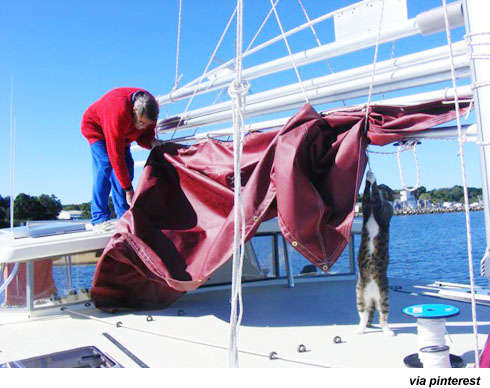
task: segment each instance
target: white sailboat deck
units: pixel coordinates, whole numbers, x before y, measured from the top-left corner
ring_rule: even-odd
[[[71,303],[77,299],[71,293],[61,301],[44,297],[45,306],[34,304],[34,261],[41,259],[56,259],[74,254],[103,250],[110,238],[110,234],[97,235],[90,231],[77,232],[52,236],[14,239],[8,230],[0,231],[0,263],[2,271],[14,263],[25,262],[26,306],[0,309],[0,365],[92,345],[124,368],[137,368],[144,364],[152,368],[229,367],[230,305],[230,286],[206,286],[187,294],[166,309],[147,311],[124,311],[112,314],[96,309],[88,298],[77,304]],[[389,324],[397,336],[387,337],[377,325],[363,334],[355,334],[359,319],[356,307],[356,276],[352,273],[348,275],[279,277],[250,282],[243,285],[243,318],[238,339],[240,367],[295,368],[300,367],[404,368],[404,358],[418,352],[416,319],[403,315],[402,308],[414,305],[433,303],[449,304],[460,308],[460,314],[447,320],[446,342],[451,353],[462,358],[464,367],[473,367],[475,363],[475,336],[467,288],[458,288],[457,301],[452,293],[444,299],[423,295],[429,290],[437,297],[439,288],[404,279],[391,279]],[[414,95],[417,102],[474,93],[476,106],[485,106],[486,98],[483,87],[488,81],[487,61],[482,71],[478,56],[468,57],[468,43],[455,42],[455,54],[449,54],[446,46],[380,62],[375,76],[374,67],[369,66],[311,80],[304,91],[300,81],[284,96],[285,89],[273,90],[273,98],[265,92],[252,95],[247,108],[247,118],[292,109],[304,104],[304,97],[310,96],[309,102],[317,105],[364,97],[372,93],[398,92],[405,89],[434,84],[439,90]],[[438,21],[437,30],[444,31],[444,13],[440,10],[380,29],[380,37],[373,31],[342,39],[295,55],[305,57],[305,62],[313,62],[418,34],[431,34],[434,20]],[[231,104],[227,102],[207,109],[190,111],[179,115],[179,131],[231,121]],[[490,296],[486,293],[476,306],[478,348],[482,350],[490,330]],[[173,91],[167,96],[159,96],[160,105],[189,96],[198,88],[198,93],[223,87],[231,81],[231,76],[217,81]],[[266,71],[262,74],[258,65],[243,73],[253,79],[281,69],[291,58],[285,57],[268,63]],[[473,89],[468,85],[439,89],[440,83],[451,81],[450,59],[456,59],[455,78],[473,78]],[[478,138],[484,146],[483,151],[488,153],[488,120],[483,108],[476,120],[480,126]],[[462,26],[464,17],[461,5],[457,3],[451,5],[456,17],[449,27]],[[279,233],[277,226],[262,224],[258,232],[271,235]],[[485,181],[484,198],[486,209],[489,202],[487,167],[482,159]],[[71,259],[66,259],[67,277],[71,279]],[[474,37],[482,34],[478,25],[472,29]],[[360,233],[360,222],[353,225],[353,234]],[[108,334],[120,343],[119,348],[103,334]],[[161,129],[160,134],[170,133],[174,128]],[[140,364],[128,355],[128,351],[140,360]],[[399,97],[409,102],[412,95]],[[477,2],[463,1],[465,7]],[[307,351],[297,351],[302,344]],[[490,235],[487,219],[487,241]],[[255,266],[252,254],[249,261]]]
[[[402,368],[404,357],[417,352],[417,331],[415,319],[401,314],[401,308],[422,303],[442,303],[458,306],[462,310],[458,316],[448,319],[446,325],[450,340],[446,341],[450,348],[450,353],[461,357],[468,368],[474,365],[474,339],[471,317],[471,307],[469,303],[450,301],[392,291],[390,296],[391,310],[389,321],[397,336],[388,338],[378,327],[371,328],[363,335],[356,334],[358,319],[355,300],[355,280],[351,277],[309,279],[297,282],[295,288],[288,288],[284,281],[274,284],[263,282],[246,285],[243,290],[244,312],[239,341],[240,367],[347,367]],[[91,307],[72,307],[58,315],[27,319],[11,314],[0,319],[0,363],[28,358],[85,346],[94,346],[126,368],[139,368],[137,364],[102,334],[107,332],[149,367],[228,367],[229,287],[218,287],[218,289],[206,288],[187,294],[165,310],[138,311],[110,314]],[[490,307],[477,306],[479,342],[482,347],[490,328]],[[415,283],[392,278],[390,286],[401,286],[403,290],[409,290]],[[277,359],[269,360],[270,352],[277,352]],[[307,351],[300,353],[297,348],[303,344]],[[337,336],[341,339],[341,343],[334,343]],[[20,338],[26,346],[19,346]]]

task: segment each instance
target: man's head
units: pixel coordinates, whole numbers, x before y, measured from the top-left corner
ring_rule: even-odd
[[[133,117],[135,128],[139,130],[144,130],[149,126],[155,124],[158,118],[159,111],[159,107],[157,102],[151,96],[146,93],[142,92],[138,92],[135,97],[133,107],[134,119]]]

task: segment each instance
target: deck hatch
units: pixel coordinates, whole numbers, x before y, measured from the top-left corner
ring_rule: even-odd
[[[110,357],[102,352],[97,348],[93,346],[87,346],[63,351],[40,356],[22,360],[8,362],[0,365],[0,368],[120,368],[122,366]]]

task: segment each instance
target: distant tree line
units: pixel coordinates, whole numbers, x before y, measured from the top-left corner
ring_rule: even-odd
[[[82,212],[82,219],[91,219],[91,215],[90,202],[76,204],[62,205],[59,199],[54,195],[43,194],[39,196],[31,196],[23,193],[19,193],[14,200],[14,221],[15,227],[28,221],[41,220],[55,220],[61,210],[78,210]],[[10,196],[2,197],[0,194],[0,228],[4,228],[10,225]],[[112,200],[110,196],[109,205],[113,218],[116,217]]]
[[[463,186],[456,185],[451,188],[447,188],[435,189],[429,191],[423,186],[420,187],[413,192],[414,196],[418,199],[424,200],[428,200],[434,203],[455,202],[464,203],[464,197]],[[480,188],[468,187],[468,195],[470,203],[474,202],[478,202],[481,198],[482,194],[482,189]],[[395,197],[398,198],[400,197],[400,190],[395,190]]]
[[[32,196],[22,193],[14,199],[14,220],[16,225],[32,220],[52,220],[56,219],[61,210],[78,210],[82,212],[82,219],[91,219],[90,202],[76,204],[62,205],[59,199],[54,195],[43,194],[39,196]],[[463,203],[464,199],[463,186],[454,186],[451,188],[436,189],[428,191],[423,185],[412,193],[417,199],[428,200],[434,203],[453,202]],[[10,224],[10,196],[4,197],[0,196],[0,228],[8,227]],[[482,195],[482,189],[478,188],[468,187],[468,194],[470,203],[479,201]],[[108,202],[112,213],[112,217],[115,218],[114,208],[111,196]],[[394,190],[395,198],[400,199],[400,190]],[[362,199],[362,192],[358,197]]]
[[[39,196],[32,196],[22,193],[14,199],[14,215],[15,225],[33,220],[49,220],[56,219],[58,214],[63,209],[60,201],[56,196],[43,194]],[[5,197],[0,196],[0,227],[7,227],[10,223],[10,197]]]
[[[90,202],[86,202],[86,203],[77,204],[73,204],[63,205],[63,210],[69,211],[72,210],[77,210],[82,212],[82,219],[91,219],[91,207]],[[116,218],[116,216],[112,199],[112,197],[109,197],[109,206],[111,213],[111,218]]]

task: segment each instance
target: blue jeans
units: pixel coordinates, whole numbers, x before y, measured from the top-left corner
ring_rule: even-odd
[[[109,208],[109,196],[111,189],[115,212],[119,219],[129,207],[126,201],[126,195],[115,175],[108,156],[105,141],[97,141],[90,146],[92,158],[93,178],[93,190],[91,206],[92,220],[93,225],[110,220],[111,216],[111,212]],[[131,181],[134,176],[134,162],[130,152],[130,146],[125,149],[125,159]]]

